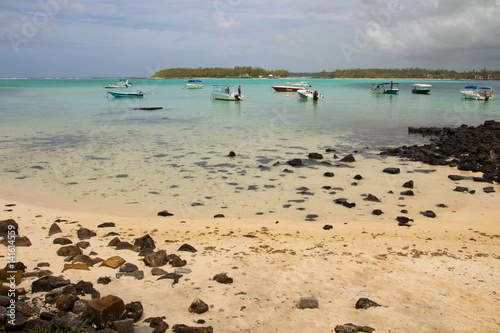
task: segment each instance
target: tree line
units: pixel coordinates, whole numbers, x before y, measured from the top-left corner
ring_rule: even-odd
[[[266,70],[259,67],[240,67],[228,68],[216,67],[214,68],[171,68],[162,70],[155,73],[151,78],[201,78],[205,77],[216,78],[249,78],[268,77],[271,75],[274,77],[290,77],[290,73],[286,70]]]
[[[421,78],[436,79],[464,80],[477,79],[500,79],[500,70],[490,71],[483,69],[479,71],[474,70],[467,72],[457,72],[453,70],[416,68],[394,69],[359,69],[338,69],[331,72],[323,71],[314,75],[315,78],[394,78],[423,79]]]

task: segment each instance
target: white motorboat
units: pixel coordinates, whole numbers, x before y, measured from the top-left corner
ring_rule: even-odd
[[[234,92],[234,87],[230,85],[213,85],[213,88],[211,94],[212,98],[220,100],[233,101],[242,101],[244,97],[244,96],[239,94],[236,92]]]
[[[111,84],[104,87],[106,88],[127,88],[133,86],[133,84],[128,82],[128,80],[119,80],[121,81],[115,84]]]
[[[491,87],[481,86],[466,86],[465,89],[460,90],[460,91],[465,99],[480,100],[489,100],[494,98],[494,94]]]
[[[305,89],[301,90],[298,90],[297,92],[300,98],[306,100],[315,100],[313,101],[322,100],[324,96],[316,91],[313,92],[313,91]]]
[[[287,85],[291,86],[306,87],[311,87],[311,84],[307,83],[309,82],[302,81],[300,82],[287,82]]]
[[[185,84],[185,87],[188,89],[202,89],[203,87],[202,81],[200,80],[189,80],[187,84]]]
[[[418,83],[417,84],[413,84],[412,93],[417,94],[430,94],[432,86],[433,85],[428,84]]]

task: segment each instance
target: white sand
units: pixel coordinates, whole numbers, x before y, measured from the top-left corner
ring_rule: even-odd
[[[20,234],[29,237],[33,245],[28,248],[17,248],[17,258],[32,270],[38,262],[50,262],[53,273],[61,274],[75,283],[80,280],[91,281],[102,296],[114,293],[126,302],[142,301],[146,317],[165,316],[169,326],[180,323],[196,327],[195,321],[202,318],[218,332],[332,332],[336,325],[348,323],[371,326],[378,332],[498,332],[500,328],[500,273],[500,208],[498,204],[499,185],[493,185],[497,193],[485,194],[481,188],[491,185],[467,180],[456,182],[447,179],[448,174],[473,175],[444,167],[432,167],[417,163],[366,159],[357,157],[356,168],[334,168],[335,177],[330,179],[320,176],[327,170],[293,169],[295,173],[286,175],[279,188],[234,195],[230,193],[219,202],[199,207],[181,207],[175,200],[146,215],[140,208],[135,216],[125,216],[136,207],[105,211],[93,211],[89,205],[64,207],[45,199],[41,205],[12,196],[2,198],[2,204],[16,203],[12,212],[0,212],[0,219],[13,218],[20,224]],[[51,244],[55,237],[67,236],[77,243],[76,232],[82,226],[97,232],[85,254],[95,250],[103,260],[118,254],[144,271],[145,279],[115,278],[116,270],[105,267],[93,267],[88,271],[69,270],[62,273],[63,259],[55,254],[60,246]],[[113,237],[101,237],[111,231],[119,232],[121,240],[133,243],[134,239],[150,233],[159,249],[178,254],[187,261],[192,273],[183,276],[175,286],[169,279],[157,281],[135,252],[115,250],[106,246]],[[186,310],[197,296],[212,306],[206,314],[194,315]],[[306,185],[314,194],[303,203],[281,208],[287,200],[302,198],[294,188]],[[315,296],[319,302],[319,309],[296,309],[299,298]],[[353,306],[360,297],[367,297],[384,306],[357,311]],[[401,197],[402,184],[411,179],[415,181],[415,197]],[[226,271],[234,280],[233,284],[223,285],[211,280],[214,275]],[[59,224],[64,233],[48,237],[48,229],[56,218],[69,220]],[[407,216],[415,220],[410,228],[397,225],[396,216]],[[335,204],[331,200],[342,197],[358,205],[351,209]],[[199,253],[175,252],[185,242],[197,248]],[[402,174],[386,175],[380,171],[389,166],[400,166]],[[475,194],[453,192],[457,184],[476,190]],[[344,188],[334,196],[320,188],[325,185]],[[370,193],[378,197],[381,203],[363,201],[361,195]],[[113,281],[108,285],[96,284],[97,278],[110,275]],[[157,217],[156,212],[165,208],[174,213],[174,217]],[[97,224],[113,221],[118,227],[99,229]],[[428,218],[418,213],[432,209],[438,217]],[[303,221],[307,214],[319,214],[316,222]],[[359,173],[365,178],[352,187],[353,176]],[[411,172],[417,168],[437,170],[429,174]],[[29,289],[34,277],[22,281],[21,286]],[[385,212],[380,216],[371,216],[371,211],[378,208]],[[216,213],[224,213],[227,218],[213,219]],[[334,229],[326,231],[321,228],[330,223]],[[260,216],[254,215],[257,208],[265,214]],[[209,246],[215,246],[214,251],[204,251]],[[169,273],[175,270],[169,266],[164,266]],[[443,202],[449,208],[437,208]],[[408,214],[401,213],[400,209],[408,209]],[[251,233],[255,238],[242,237]]]

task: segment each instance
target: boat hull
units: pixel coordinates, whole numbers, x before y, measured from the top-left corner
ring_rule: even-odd
[[[276,91],[281,92],[296,92],[299,90],[304,89],[301,87],[295,86],[275,86],[271,87]]]
[[[114,97],[121,98],[143,98],[144,94],[145,93],[140,92],[130,93],[125,93],[108,91],[108,94],[110,94]]]
[[[244,96],[241,95],[241,96],[235,93],[222,93],[213,91],[212,94],[212,98],[219,100],[232,101],[242,101]]]
[[[309,100],[318,101],[323,99],[323,95],[318,93],[317,98],[314,98],[314,94],[312,91],[306,90],[298,90],[297,92],[301,100]]]
[[[412,92],[414,94],[430,94],[431,90],[429,89],[413,89]]]
[[[188,89],[201,89],[203,88],[203,84],[197,84],[189,83],[184,86]]]
[[[493,99],[493,96],[482,96],[476,93],[472,93],[462,92],[463,96],[465,99],[478,100],[489,100]]]

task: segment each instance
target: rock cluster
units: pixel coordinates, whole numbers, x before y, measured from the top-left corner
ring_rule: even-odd
[[[476,127],[464,125],[457,128],[417,128],[409,127],[409,134],[431,135],[430,143],[420,146],[404,146],[397,148],[386,149],[381,153],[391,156],[397,156],[406,158],[410,160],[419,161],[432,165],[446,165],[455,166],[460,170],[478,172],[483,172],[483,178],[474,180],[500,183],[500,134],[500,123],[490,120]]]

